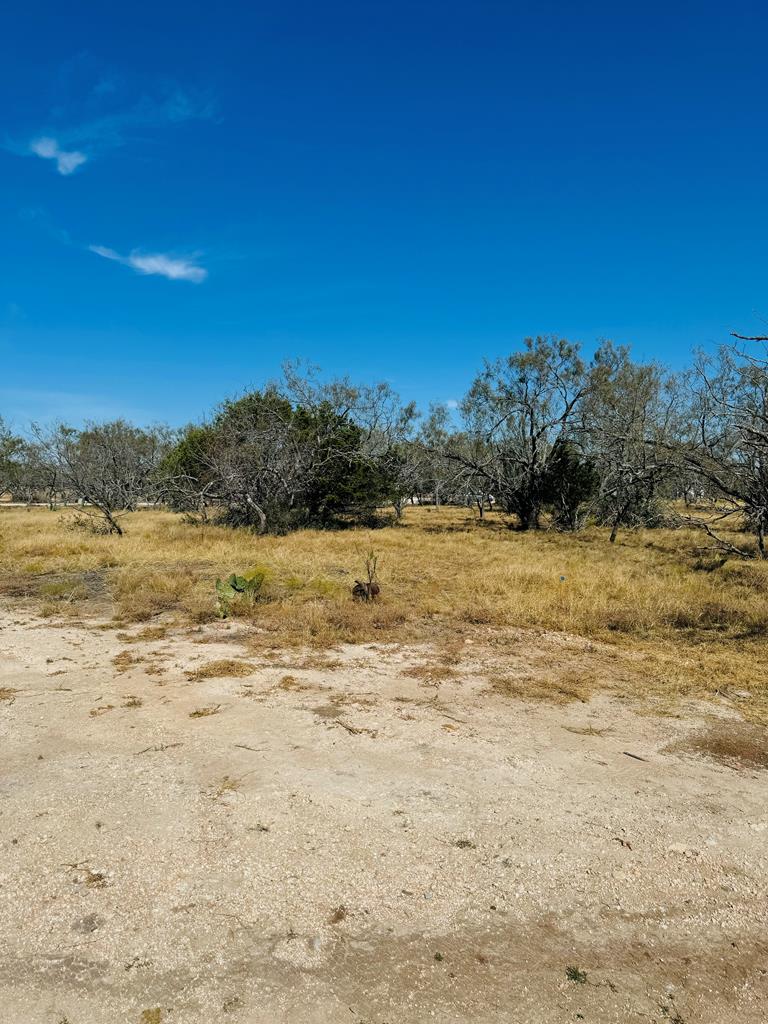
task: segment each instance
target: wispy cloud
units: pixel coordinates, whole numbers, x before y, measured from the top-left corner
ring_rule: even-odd
[[[67,246],[75,244],[68,231],[62,228],[52,221],[46,209],[42,207],[23,207],[19,209],[18,214],[21,220],[43,234]]]
[[[87,88],[77,75],[78,87],[74,89],[69,81],[73,73],[71,68],[66,78],[69,88],[63,88],[64,98],[54,108],[36,133],[23,135],[0,143],[7,151],[24,156],[35,155],[54,162],[59,173],[65,176],[72,174],[77,168],[106,152],[119,148],[136,139],[143,140],[144,130],[196,120],[206,120],[215,116],[215,106],[210,96],[195,90],[183,89],[172,81],[129,81],[111,73],[101,73],[94,84]]]
[[[71,174],[89,158],[83,153],[76,150],[69,151],[61,149],[56,139],[45,136],[31,141],[30,150],[39,157],[55,161],[59,174],[66,176]]]
[[[138,128],[182,123],[193,120],[206,120],[213,116],[214,106],[210,99],[175,87],[160,98],[145,94],[129,105],[108,111],[60,130],[57,135],[67,145],[83,145],[95,150],[107,150],[121,147],[129,140],[132,131]]]
[[[199,284],[207,278],[209,271],[195,263],[195,256],[182,256],[160,253],[144,253],[136,249],[125,257],[111,248],[95,245],[88,246],[93,253],[131,268],[138,273],[145,275],[157,275],[172,280],[183,280]]]
[[[459,407],[459,401],[455,399],[447,399],[444,404],[450,410],[457,410]]]
[[[103,258],[122,264],[143,275],[155,275],[164,277],[170,280],[183,280],[198,284],[207,279],[209,270],[199,264],[201,252],[149,252],[137,248],[124,255],[109,247],[98,245],[87,245],[80,240],[71,237],[67,231],[57,226],[49,217],[45,209],[40,207],[22,208],[18,213],[22,220],[38,231],[64,245],[82,251],[89,251]]]

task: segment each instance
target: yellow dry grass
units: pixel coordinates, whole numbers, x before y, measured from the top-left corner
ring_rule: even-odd
[[[400,642],[424,640],[454,644],[470,639],[504,656],[526,642],[520,631],[551,631],[606,643],[596,672],[584,676],[583,692],[610,675],[604,664],[616,656],[620,691],[641,690],[657,698],[751,692],[737,704],[750,718],[768,718],[768,564],[730,559],[702,551],[703,535],[691,530],[644,530],[624,534],[611,546],[605,530],[592,527],[575,536],[547,532],[526,534],[509,530],[501,518],[492,514],[482,524],[466,509],[409,508],[401,525],[375,530],[303,531],[284,537],[262,537],[213,525],[191,526],[167,511],[141,511],[125,517],[126,534],[122,539],[68,531],[59,512],[0,508],[0,596],[41,601],[50,615],[52,594],[63,594],[56,606],[62,614],[110,611],[118,625],[173,616],[181,622],[203,622],[216,616],[214,579],[258,565],[268,570],[268,581],[258,600],[232,609],[250,628],[251,644],[262,649],[299,646],[327,649],[344,642]],[[370,547],[378,553],[382,596],[373,603],[352,601],[350,590]],[[568,667],[567,691],[578,690],[572,673],[584,674],[587,655]],[[515,695],[526,687],[506,679],[495,688]],[[540,673],[531,693],[542,690]]]
[[[189,673],[188,680],[200,680],[208,678],[241,677],[252,675],[256,670],[256,666],[250,663],[233,659],[222,659],[203,664]]]

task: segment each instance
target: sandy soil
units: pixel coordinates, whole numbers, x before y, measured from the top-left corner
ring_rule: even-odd
[[[689,1024],[762,1024],[768,1017],[768,797],[764,734],[746,733],[726,708],[686,708],[678,718],[656,718],[609,698],[557,706],[513,701],[488,691],[478,650],[456,661],[457,677],[436,686],[417,668],[429,663],[430,649],[348,648],[321,661],[289,651],[271,661],[249,656],[256,669],[248,678],[189,678],[192,670],[216,658],[248,658],[235,627],[217,624],[199,632],[131,643],[97,627],[43,621],[8,605],[0,614],[0,1020],[5,1024],[260,1024],[461,1022],[673,1022]]]

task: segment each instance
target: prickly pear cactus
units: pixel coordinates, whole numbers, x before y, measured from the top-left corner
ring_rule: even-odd
[[[255,602],[268,576],[268,571],[261,567],[256,567],[240,575],[233,573],[225,580],[217,579],[215,585],[217,597],[217,611],[220,618],[226,618],[231,612],[233,602],[244,598],[250,605]]]

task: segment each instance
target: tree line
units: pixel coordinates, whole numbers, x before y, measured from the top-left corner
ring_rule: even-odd
[[[766,557],[765,536],[768,519],[768,339],[736,336],[714,355],[698,355],[686,370],[674,374],[656,362],[635,362],[629,349],[606,342],[586,361],[578,345],[551,335],[526,339],[518,352],[483,366],[454,414],[439,404],[422,415],[384,383],[357,387],[347,379],[327,381],[289,364],[281,380],[222,403],[206,421],[177,430],[166,427],[142,428],[120,420],[75,427],[33,425],[24,437],[0,420],[0,491],[21,502],[76,503],[91,528],[121,534],[121,515],[145,503],[161,503],[196,520],[213,520],[263,533],[355,523],[376,524],[387,506],[398,519],[408,503],[462,504],[474,507],[481,518],[491,507],[504,512],[516,528],[578,531],[590,520],[608,526],[612,542],[620,529],[686,521],[706,531],[721,548]],[[718,523],[735,515],[753,544],[735,545],[718,532]],[[707,519],[671,511],[671,499],[710,502]]]

